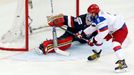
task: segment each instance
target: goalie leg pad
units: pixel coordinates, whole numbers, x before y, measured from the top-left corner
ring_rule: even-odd
[[[58,39],[57,41],[58,41],[58,48],[64,51],[67,49],[71,47],[71,43],[72,43],[73,37],[71,36],[66,37],[65,39]],[[54,47],[53,47],[53,40],[47,40],[43,42],[43,44],[40,45],[40,46],[42,49],[41,49],[43,51],[44,54],[47,54],[47,53],[53,53],[53,52],[56,52],[54,51]],[[43,46],[41,47],[41,46]],[[43,47],[43,48],[42,47]]]

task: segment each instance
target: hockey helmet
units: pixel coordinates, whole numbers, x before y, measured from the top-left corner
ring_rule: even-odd
[[[89,13],[93,13],[98,14],[100,10],[99,6],[96,4],[92,4],[88,7],[87,12]]]

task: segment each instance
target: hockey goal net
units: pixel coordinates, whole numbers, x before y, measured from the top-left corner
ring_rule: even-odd
[[[28,49],[33,48],[37,46],[48,37],[50,37],[52,30],[51,32],[51,27],[48,27],[47,22],[46,16],[55,15],[62,13],[66,15],[75,16],[79,15],[79,0],[66,0],[68,1],[62,0],[52,0],[53,5],[54,13],[50,12],[52,11],[51,5],[51,1],[49,0],[13,0],[15,1],[4,6],[0,6],[3,8],[0,8],[1,9],[7,9],[7,11],[6,11],[1,14],[0,12],[0,15],[4,14],[6,16],[5,21],[2,22],[4,23],[1,23],[0,30],[1,30],[0,39],[0,50],[4,50],[19,51],[28,51]],[[11,15],[9,17],[9,14],[11,14],[10,11],[15,11],[11,13],[13,14]],[[6,20],[7,20],[9,21],[6,22]],[[12,16],[14,15],[15,17]],[[48,31],[45,30],[47,29]],[[7,12],[8,11],[8,14]]]

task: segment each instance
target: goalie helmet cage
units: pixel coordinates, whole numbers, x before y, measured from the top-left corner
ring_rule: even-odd
[[[0,45],[0,50],[14,51],[28,51],[29,49],[29,25],[28,27],[29,21],[28,23],[29,10],[28,4],[29,0],[25,0],[25,48],[13,48],[1,47]],[[76,9],[75,12],[77,13],[75,13],[77,17],[79,14],[79,0],[75,0]],[[34,6],[33,5],[33,7],[34,7]]]

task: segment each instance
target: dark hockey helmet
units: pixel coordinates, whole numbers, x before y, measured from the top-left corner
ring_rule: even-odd
[[[93,13],[98,14],[100,10],[99,6],[96,4],[92,4],[88,7],[87,12],[89,13]]]

